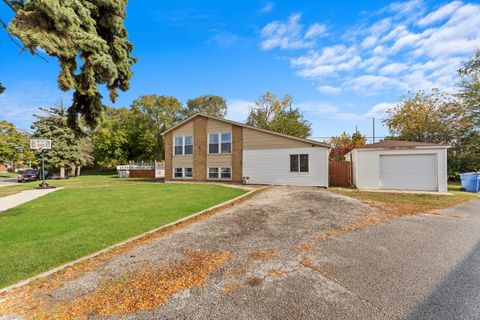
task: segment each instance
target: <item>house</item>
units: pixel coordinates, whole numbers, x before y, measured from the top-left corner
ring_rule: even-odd
[[[447,150],[450,146],[437,144],[406,141],[388,140],[384,140],[380,142],[366,145],[362,147],[354,149],[351,153],[353,172],[353,182],[359,190],[372,189],[426,191],[447,192]],[[346,159],[350,160],[350,155],[347,153]]]
[[[329,145],[324,143],[312,140],[299,138],[254,127],[228,120],[201,114],[197,114],[175,125],[163,133],[165,144],[165,180],[222,181],[230,181],[238,183],[265,184],[306,185],[328,187],[328,161]]]

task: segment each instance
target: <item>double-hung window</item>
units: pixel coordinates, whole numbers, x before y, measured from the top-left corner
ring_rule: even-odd
[[[222,133],[213,133],[209,134],[209,142],[208,153],[211,154],[227,154],[231,153],[232,143],[232,137],[231,132],[224,132]]]
[[[174,171],[174,178],[192,178],[193,176],[193,170],[194,169],[185,167],[186,168],[179,167],[181,168],[175,168]]]
[[[290,172],[309,172],[309,158],[308,154],[291,154],[290,157]]]
[[[229,167],[209,167],[208,170],[208,178],[211,179],[224,179],[228,180],[231,179],[231,168]]]
[[[174,155],[189,155],[193,154],[193,136],[176,136],[174,140]]]

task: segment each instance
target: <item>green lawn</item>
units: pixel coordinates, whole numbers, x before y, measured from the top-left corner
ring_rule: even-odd
[[[453,206],[475,199],[480,199],[480,195],[472,193],[464,192],[460,191],[460,185],[452,185],[449,185],[449,191],[452,195],[419,194],[399,193],[377,192],[361,191],[356,189],[344,188],[329,188],[330,191],[348,196],[370,204],[387,212],[399,216],[424,212],[446,208]]]
[[[191,184],[171,184],[153,183],[148,180],[122,180],[109,176],[86,176],[66,181],[56,181],[52,184],[65,186],[65,188],[0,214],[0,288],[112,245],[126,239],[189,215],[245,193],[243,190],[213,185]],[[19,187],[27,188],[28,184]]]

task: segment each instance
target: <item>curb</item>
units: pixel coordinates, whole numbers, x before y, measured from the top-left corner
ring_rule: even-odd
[[[272,186],[265,186],[251,191],[222,203],[216,205],[180,219],[141,234],[130,238],[106,248],[75,260],[64,264],[24,280],[12,285],[0,289],[0,294],[4,294],[13,289],[19,288],[36,280],[41,279],[67,268],[95,257],[107,252],[153,234],[164,230],[195,218],[212,212],[219,211],[232,207],[246,200],[255,194],[264,191]]]

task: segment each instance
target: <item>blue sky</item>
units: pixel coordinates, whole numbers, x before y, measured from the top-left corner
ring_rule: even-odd
[[[371,136],[372,116],[377,118],[377,136],[386,135],[388,130],[379,123],[385,111],[396,103],[406,92],[435,87],[453,91],[457,80],[456,71],[463,60],[480,46],[480,3],[476,1],[425,1],[415,0],[399,2],[379,1],[233,1],[193,0],[161,1],[131,0],[128,6],[126,25],[135,48],[134,55],[140,59],[135,66],[130,91],[121,94],[115,106],[129,106],[134,99],[143,94],[173,95],[185,103],[187,99],[203,94],[215,94],[223,96],[229,103],[229,119],[244,121],[254,100],[268,90],[280,96],[287,94],[294,96],[294,105],[300,108],[312,125],[314,137],[320,138],[354,131],[357,125],[361,133]],[[62,97],[69,103],[70,93],[61,93],[56,85],[58,63],[51,57],[48,63],[20,51],[1,30],[0,35],[0,80],[8,89],[0,98],[0,118],[14,123],[21,128],[28,128],[39,106],[47,107],[59,102]],[[12,14],[0,3],[0,18],[8,21]],[[113,104],[106,98],[106,105]]]

